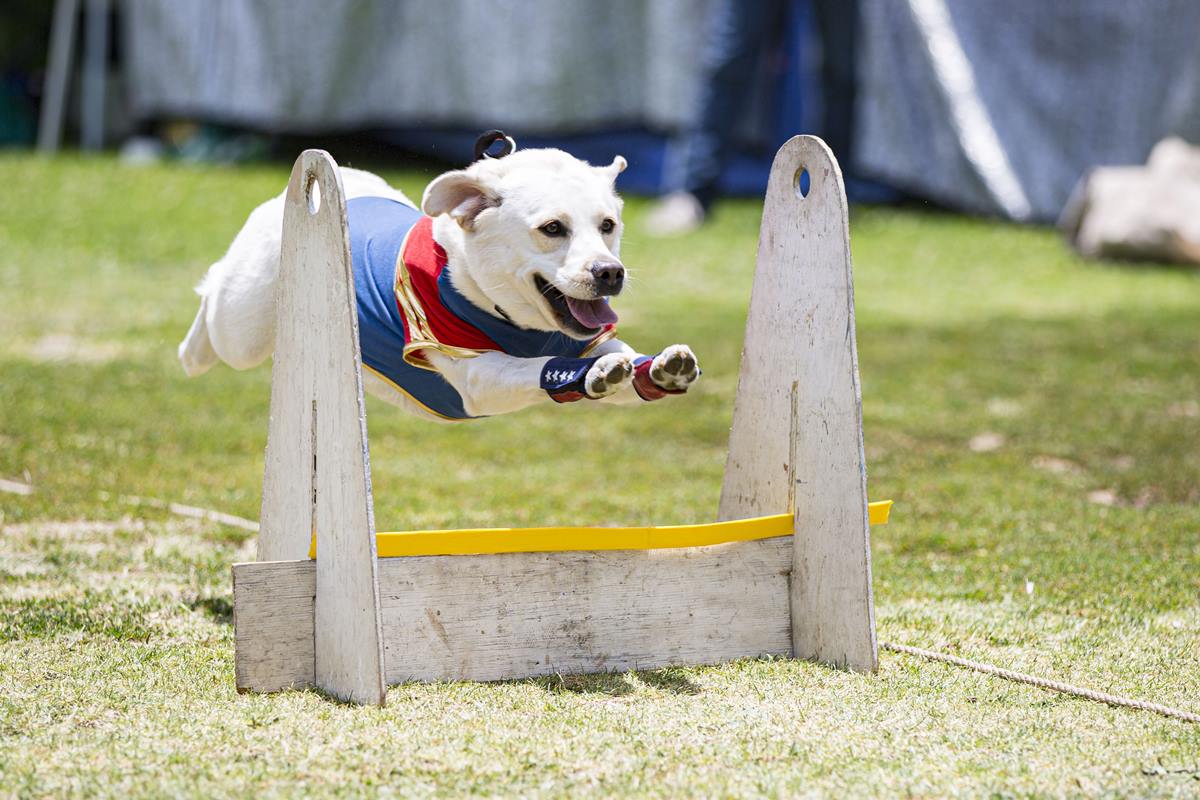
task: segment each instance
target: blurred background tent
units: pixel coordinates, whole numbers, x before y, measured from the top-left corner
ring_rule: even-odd
[[[631,160],[621,188],[655,194],[666,187],[666,143],[686,128],[696,109],[706,20],[716,0],[611,0],[602,4],[535,0],[444,0],[434,3],[387,0],[56,0],[80,12],[79,52],[100,47],[88,15],[110,18],[101,50],[109,75],[105,127],[114,138],[179,118],[271,135],[364,134],[404,150],[458,164],[470,160],[473,139],[482,128],[504,127],[526,146],[557,145],[598,163],[621,151]],[[861,26],[855,56],[859,85],[851,174],[959,210],[1044,222],[1058,216],[1080,176],[1095,165],[1142,163],[1155,143],[1169,134],[1200,140],[1200,4],[1190,0],[1012,0],[860,0]],[[819,46],[809,0],[796,0],[776,43],[765,46],[739,134],[739,145],[720,181],[728,193],[760,194],[774,148],[795,131],[817,131],[822,101],[817,73]],[[0,133],[14,142],[29,138],[30,104],[42,95],[41,63],[29,54],[30,42],[50,42],[51,3],[11,0],[0,13],[5,77]],[[74,98],[96,91],[97,81],[72,80]],[[870,183],[852,182],[852,193],[879,200]],[[89,59],[75,58],[74,76]]]
[[[857,143],[859,168],[881,179],[953,208],[1020,219],[1054,220],[1080,177],[1094,165],[1143,164],[1153,145],[1169,134],[1200,141],[1200,4],[1192,0],[1007,0],[863,0],[864,34],[860,63],[860,113]]]

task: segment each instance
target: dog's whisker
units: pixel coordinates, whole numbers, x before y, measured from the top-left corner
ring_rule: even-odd
[[[504,284],[500,283],[486,285],[484,284],[478,284],[481,291],[487,293],[504,288]]]

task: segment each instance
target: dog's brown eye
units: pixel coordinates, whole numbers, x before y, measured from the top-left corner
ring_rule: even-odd
[[[600,226],[601,233],[607,234],[612,233],[616,226],[615,220],[610,219],[605,219]]]
[[[566,229],[562,223],[556,220],[553,220],[541,226],[539,230],[544,234],[551,237],[559,237],[565,235]]]

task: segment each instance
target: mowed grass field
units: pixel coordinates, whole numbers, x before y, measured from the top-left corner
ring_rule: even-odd
[[[589,677],[393,687],[386,710],[340,706],[310,692],[243,697],[234,692],[230,564],[254,555],[247,531],[170,515],[154,501],[178,502],[258,518],[270,368],[185,379],[174,356],[197,305],[190,288],[227,245],[252,207],[285,185],[287,165],[243,169],[123,168],[110,159],[45,161],[9,154],[0,164],[0,479],[33,485],[33,494],[0,493],[0,796],[663,796],[1196,796],[1200,791],[1200,726],[1090,703],[884,652],[877,675],[851,674],[782,659]],[[1174,268],[1088,264],[1068,254],[1054,232],[916,211],[857,208],[851,211],[870,495],[897,501],[891,525],[872,529],[879,636],[1163,703],[1200,710],[1200,274]],[[687,239],[654,241],[641,225],[647,203],[629,200],[624,258],[634,277],[618,303],[623,337],[645,351],[685,341],[699,353],[705,375],[689,395],[632,409],[551,405],[470,425],[435,427],[368,399],[377,518],[382,528],[694,522],[714,519],[762,207],[748,200],[723,204],[713,226]],[[431,175],[407,172],[387,174],[415,197]]]

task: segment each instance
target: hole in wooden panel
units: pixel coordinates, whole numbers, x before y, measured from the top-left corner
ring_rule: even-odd
[[[316,178],[315,174],[310,172],[307,176],[305,187],[305,195],[307,203],[307,207],[310,215],[314,215],[319,212],[321,205],[321,194],[320,185]]]
[[[811,176],[807,168],[802,166],[795,174],[794,179],[794,188],[797,196],[801,198],[807,197],[811,189]]]

